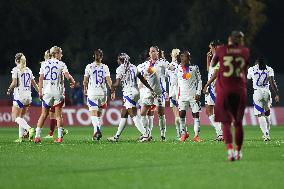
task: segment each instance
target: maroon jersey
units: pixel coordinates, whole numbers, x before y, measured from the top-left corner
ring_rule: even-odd
[[[213,58],[213,64],[215,64],[219,61],[220,67],[218,73],[216,85],[216,88],[219,88],[219,90],[235,90],[246,89],[246,80],[247,70],[249,63],[249,49],[245,47],[241,46],[227,45],[223,45],[217,49],[215,54]]]
[[[225,45],[218,48],[213,58],[213,64],[219,61],[220,67],[218,73],[216,84],[216,94],[217,92],[215,107],[215,121],[220,122],[230,122],[234,121],[237,123],[241,123],[243,118],[244,112],[246,105],[246,80],[247,70],[249,59],[249,49],[245,47],[228,45]]]

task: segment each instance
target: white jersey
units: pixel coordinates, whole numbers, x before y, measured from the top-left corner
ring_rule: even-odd
[[[124,64],[121,64],[116,70],[116,79],[120,79],[122,84],[123,95],[126,96],[132,93],[133,90],[137,90],[138,92],[137,81],[137,67],[134,65],[130,63],[129,64],[127,68],[126,68]]]
[[[35,78],[34,77],[32,71],[27,67],[23,68],[23,70],[21,70],[19,65],[15,67],[11,70],[12,76],[13,79],[17,79],[17,85],[14,89],[14,93],[13,94],[15,99],[19,99],[17,98],[22,97],[24,96],[27,97],[31,97],[31,80]]]
[[[87,95],[90,96],[106,96],[107,92],[106,81],[106,77],[110,76],[110,74],[108,66],[104,64],[100,64],[98,65],[94,62],[92,63],[87,65],[85,71],[85,76],[89,78]]]
[[[260,70],[258,65],[256,65],[254,66],[249,68],[248,71],[247,77],[248,79],[252,79],[253,83],[253,88],[256,89],[264,89],[269,91],[269,84],[268,77],[274,77],[274,70],[270,67],[268,66],[267,65],[265,70]]]
[[[189,67],[186,67],[179,65],[177,71],[176,71],[178,83],[178,97],[181,98],[186,98],[191,96],[200,95],[201,95],[202,85],[201,74],[200,74],[198,66],[194,65],[190,65]]]
[[[65,72],[66,74],[68,71],[66,64],[58,59],[52,58],[42,63],[41,66],[39,74],[43,74],[44,75],[43,86],[43,94],[63,94],[64,92],[64,82],[63,77]]]
[[[177,90],[177,80],[176,71],[178,67],[178,63],[176,62],[173,62],[169,63],[169,64],[167,68],[166,73],[168,79],[169,87],[169,96],[171,97],[175,95]]]
[[[155,62],[151,60],[150,60],[143,63],[144,65],[143,72],[144,76],[151,87],[157,95],[162,95],[165,91],[166,93],[165,86],[165,72],[167,65],[167,63],[163,60],[156,60]],[[151,96],[152,92],[148,89],[146,89],[146,97]]]

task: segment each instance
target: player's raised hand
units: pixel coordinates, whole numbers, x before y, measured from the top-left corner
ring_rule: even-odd
[[[275,98],[275,102],[278,103],[280,102],[280,98],[279,95],[276,95]]]

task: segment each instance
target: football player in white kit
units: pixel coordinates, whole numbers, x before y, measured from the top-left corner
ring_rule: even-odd
[[[62,51],[60,47],[54,46],[50,49],[51,58],[41,64],[39,82],[39,95],[42,100],[42,112],[37,124],[35,140],[33,141],[36,143],[41,143],[41,131],[44,123],[49,113],[50,108],[53,106],[55,107],[55,115],[57,123],[58,131],[58,137],[54,142],[61,143],[63,139],[63,128],[62,111],[62,107],[64,104],[64,97],[63,90],[64,92],[63,78],[62,80],[63,74],[70,82],[70,86],[74,88],[75,81],[68,71],[67,67],[65,63],[61,61],[62,56]]]
[[[150,109],[148,111],[146,116],[147,122],[147,124],[142,126],[144,126],[146,128],[148,127],[150,129],[150,133],[152,131],[154,124],[154,112],[156,108],[155,104],[154,106],[153,104]],[[138,78],[137,82],[140,95],[140,97],[138,101],[138,106],[140,109],[141,111],[142,104],[142,100],[146,93],[147,93],[147,89],[145,85],[141,82],[139,78]],[[137,66],[137,68],[141,75],[144,77],[144,73],[145,69],[147,66],[145,63],[145,61]],[[148,55],[148,50],[146,50],[146,51]]]
[[[269,129],[269,125],[270,121],[268,116],[264,113],[269,112],[269,111],[271,104],[271,93],[269,89],[270,84],[276,95],[274,100],[278,103],[280,99],[279,98],[279,92],[276,83],[274,79],[274,72],[272,68],[266,65],[264,59],[259,57],[256,61],[256,65],[248,69],[248,73],[247,77],[248,79],[252,79],[254,92],[253,97],[254,112],[255,114],[258,118],[264,141],[268,141],[270,140]]]
[[[54,135],[54,131],[57,123],[55,115],[55,108],[53,105],[50,109],[49,113],[50,125],[50,130],[47,136],[46,136],[43,138],[49,139],[53,139]],[[46,50],[44,54],[44,61],[40,62],[43,63],[51,58],[50,50]],[[63,128],[63,135],[67,134],[68,132],[69,131]],[[64,76],[62,76],[62,80],[61,84],[64,85]],[[65,90],[63,90],[63,95],[65,95]],[[64,87],[63,85],[62,87]]]
[[[172,49],[171,55],[172,59],[172,62],[168,65],[166,73],[168,79],[169,87],[169,96],[170,106],[174,114],[175,118],[175,123],[177,135],[177,139],[180,139],[181,135],[180,125],[179,118],[179,114],[177,96],[177,91],[178,91],[176,71],[179,65],[178,58],[180,51],[179,49]]]
[[[205,103],[206,113],[209,119],[211,124],[214,128],[216,133],[216,141],[223,141],[223,133],[222,129],[221,124],[220,122],[215,122],[215,117],[214,110],[216,95],[215,86],[217,73],[219,68],[219,64],[213,67],[211,63],[212,58],[216,50],[216,49],[220,43],[219,41],[211,41],[209,45],[210,50],[207,54],[207,65],[208,77],[208,81],[210,81],[210,79],[214,77],[214,80],[210,83],[211,84],[207,83],[204,88],[205,99]]]
[[[112,86],[112,93],[114,95],[116,88],[120,86],[121,82],[123,92],[124,106],[121,113],[121,118],[119,126],[117,132],[114,137],[107,138],[109,139],[107,140],[115,142],[118,141],[121,134],[126,124],[127,118],[129,114],[133,120],[134,124],[142,135],[140,142],[144,142],[149,140],[149,133],[143,126],[140,119],[137,115],[137,103],[139,99],[139,92],[137,84],[137,78],[139,78],[142,83],[153,92],[153,90],[144,78],[138,71],[135,65],[131,64],[129,60],[131,58],[125,53],[121,53],[118,57],[117,61],[119,66],[116,70],[116,82]],[[116,96],[112,95],[112,99]]]
[[[160,59],[159,58],[159,51],[158,47],[154,46],[150,47],[149,52],[150,59],[144,62],[145,66],[144,70],[144,76],[156,95],[158,96],[154,97],[152,93],[149,89],[146,90],[145,95],[142,99],[141,104],[142,104],[141,115],[141,119],[143,126],[144,126],[148,127],[145,129],[149,130],[147,117],[146,117],[149,110],[151,109],[152,105],[156,105],[159,118],[159,125],[160,129],[161,139],[163,142],[165,139],[166,130],[165,107],[165,87],[163,83],[163,80],[165,80],[165,71],[167,66],[166,62]]]
[[[14,89],[13,95],[12,118],[12,120],[16,122],[19,126],[19,138],[14,142],[21,142],[23,141],[24,133],[25,130],[29,132],[29,140],[32,140],[34,136],[34,128],[31,128],[28,124],[24,117],[32,100],[31,93],[31,84],[38,92],[38,87],[34,79],[33,73],[32,72],[26,65],[26,59],[23,53],[17,53],[15,56],[15,62],[17,66],[13,68],[11,72],[12,74],[12,81],[7,91],[7,95],[11,95],[10,94]]]
[[[91,119],[94,130],[92,139],[93,141],[98,140],[100,140],[102,136],[101,128],[102,124],[102,116],[103,110],[106,106],[107,100],[107,89],[106,82],[108,85],[110,89],[112,85],[112,79],[111,81],[109,69],[107,65],[102,63],[103,55],[102,49],[98,49],[94,51],[94,55],[95,61],[92,63],[87,65],[85,71],[84,79],[83,83],[84,87],[84,94],[87,95],[87,102],[91,116]]]
[[[182,137],[181,135],[180,141],[185,141],[189,136],[186,126],[186,112],[188,108],[191,108],[194,121],[194,132],[195,134],[193,140],[196,142],[200,142],[201,140],[199,136],[200,130],[200,120],[199,113],[201,110],[200,98],[202,87],[202,82],[201,77],[198,66],[191,64],[190,60],[191,60],[189,51],[186,51],[181,54],[181,63],[178,67],[177,71],[176,71],[178,83],[178,101],[179,109],[180,123],[181,131]]]

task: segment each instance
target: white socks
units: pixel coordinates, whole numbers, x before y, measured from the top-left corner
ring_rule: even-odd
[[[223,135],[222,126],[221,128],[221,123],[219,122],[215,122],[215,114],[213,114],[208,117],[211,123],[211,124],[215,129],[217,136]]]
[[[24,134],[25,129],[19,126],[19,138],[22,138]]]
[[[141,120],[142,126],[147,130],[151,130],[149,129],[148,120],[146,116],[145,116],[141,116]]]
[[[27,130],[27,131],[31,128],[26,121],[26,120],[20,117],[17,117],[15,120],[15,122],[20,126],[18,127],[22,127],[22,128]]]
[[[159,125],[162,138],[163,137],[165,137],[166,129],[166,122],[165,115],[161,116],[159,116]]]
[[[102,121],[101,117],[97,117],[98,121],[98,128],[100,132],[101,130],[102,125]]]
[[[98,131],[99,127],[99,120],[97,116],[91,116],[91,119],[94,130],[94,134],[95,133]]]
[[[126,125],[127,119],[128,118],[121,118],[120,121],[117,131],[115,135],[116,138],[120,138],[119,137],[123,131]]]
[[[63,138],[63,127],[58,127],[58,138]]]
[[[267,123],[267,127],[269,131],[270,129],[271,124],[272,126],[271,116],[269,115],[270,116],[265,116]]]
[[[180,126],[180,130],[182,135],[186,134],[186,129],[187,131],[186,126],[186,118],[179,118]]]
[[[181,136],[180,122],[180,118],[179,117],[175,117],[175,124],[176,128],[177,136],[179,139]]]
[[[143,126],[140,118],[136,115],[137,116],[135,116],[132,118],[135,125],[141,134],[146,135],[147,134],[146,130]]]
[[[148,120],[149,127],[150,131],[152,131],[154,124],[154,116],[147,116]]]
[[[41,131],[42,129],[38,127],[36,129],[36,133],[35,137],[38,138],[40,138],[41,134]]]
[[[262,130],[263,135],[267,136],[268,134],[269,136],[268,126],[267,128],[268,124],[267,126],[267,121],[265,117],[266,116],[262,116],[258,117],[259,122],[261,130]]]
[[[194,130],[195,136],[199,135],[200,129],[200,118],[194,118]]]

